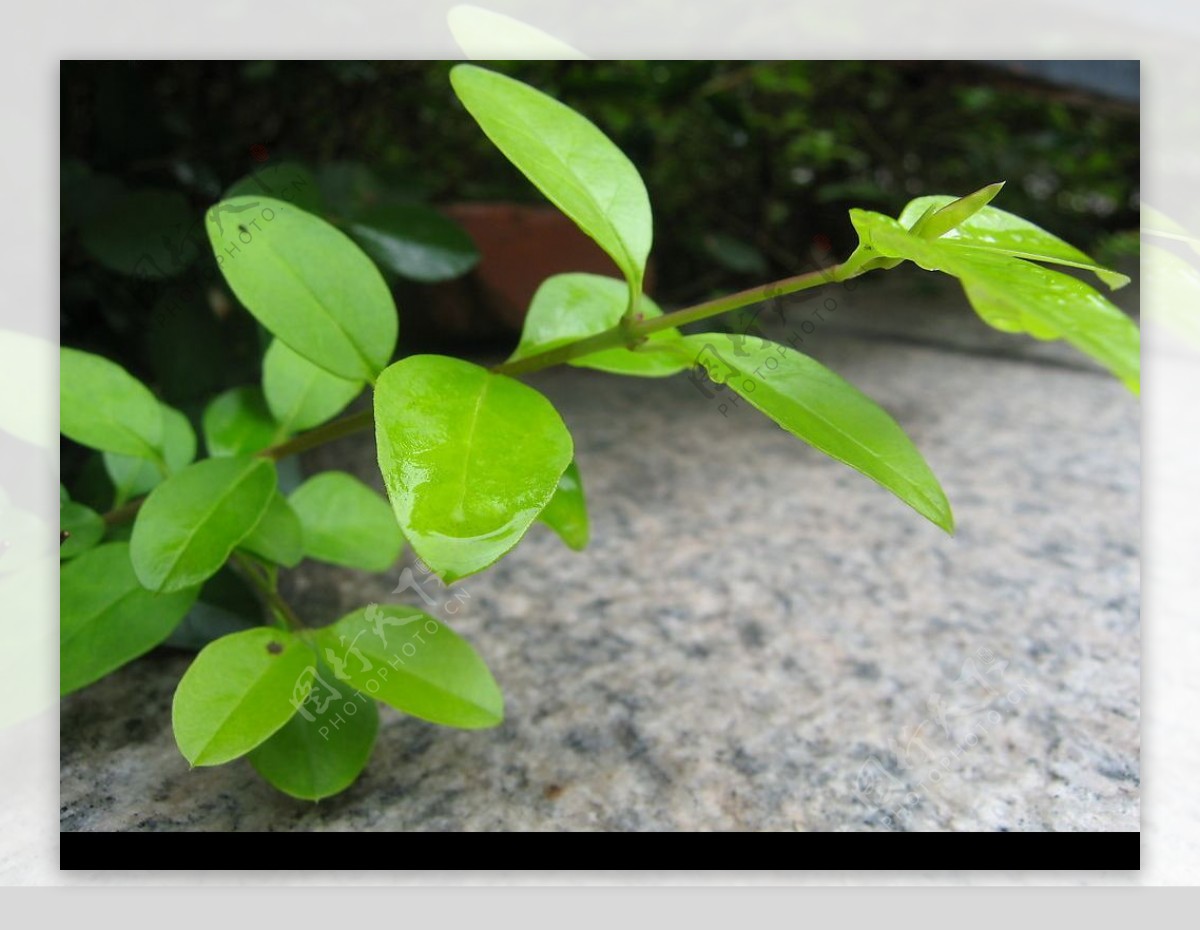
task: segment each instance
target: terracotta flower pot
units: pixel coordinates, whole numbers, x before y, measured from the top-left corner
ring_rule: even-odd
[[[539,284],[551,275],[568,272],[586,272],[622,277],[612,260],[555,207],[497,202],[458,203],[444,207],[443,212],[463,226],[475,242],[482,256],[478,266],[465,278],[434,287],[433,308],[441,327],[454,332],[467,332],[472,320],[479,318],[510,331],[520,331],[530,302]],[[653,278],[648,268],[647,282]]]

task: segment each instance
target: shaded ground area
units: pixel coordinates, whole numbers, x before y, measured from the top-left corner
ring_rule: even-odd
[[[544,373],[534,382],[556,402],[573,432],[591,506],[594,542],[586,554],[572,554],[540,525],[501,565],[448,591],[428,582],[441,614],[480,648],[507,693],[508,720],[495,731],[460,734],[386,712],[374,758],[357,786],[317,805],[291,801],[262,782],[246,762],[189,772],[170,735],[170,698],[189,657],[161,651],[63,702],[61,822],[64,830],[893,830],[1131,830],[1138,829],[1139,417],[1137,400],[1068,350],[991,334],[954,290],[915,290],[912,276],[896,287],[832,293],[837,308],[804,336],[806,349],[886,405],[922,448],[955,506],[958,534],[947,538],[873,483],[798,443],[751,409],[722,407],[688,380],[636,381],[575,369]],[[321,623],[368,601],[419,600],[413,592],[391,595],[402,565],[385,577],[304,564],[292,587],[302,613]],[[320,461],[375,479],[372,441],[359,437],[322,452]],[[796,306],[778,337],[786,339],[817,305]]]

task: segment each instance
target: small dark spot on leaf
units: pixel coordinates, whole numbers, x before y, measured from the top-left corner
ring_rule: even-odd
[[[269,654],[278,654],[282,652],[283,648],[281,644],[272,640],[265,646]]]
[[[69,531],[65,530],[60,530],[60,546],[66,542],[71,535]]]
[[[244,233],[242,234],[248,233],[246,226],[240,223],[238,227],[239,232]]]

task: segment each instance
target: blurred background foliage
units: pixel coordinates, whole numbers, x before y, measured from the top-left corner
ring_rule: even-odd
[[[656,298],[668,307],[811,268],[815,258],[832,262],[853,248],[846,208],[858,206],[896,214],[908,199],[926,193],[966,193],[996,179],[1009,181],[998,205],[1023,215],[1106,260],[1136,252],[1139,161],[1137,104],[1053,85],[982,64],[939,62],[523,62],[492,65],[550,93],[591,118],[627,153],[645,177],[656,219]],[[364,205],[482,201],[542,202],[539,194],[493,149],[450,92],[447,62],[64,62],[61,74],[62,228],[62,341],[115,358],[189,414],[216,390],[258,380],[263,337],[224,287],[199,225],[205,209],[245,175],[284,162],[310,167],[329,215],[352,214]],[[419,283],[395,273],[404,354],[445,342]],[[508,349],[516,334],[485,327],[466,349]],[[136,228],[105,220],[114,202],[140,204]],[[150,248],[162,273],[133,274],[122,263]]]

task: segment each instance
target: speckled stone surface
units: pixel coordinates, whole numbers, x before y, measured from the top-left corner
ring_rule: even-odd
[[[724,411],[688,380],[634,381],[573,368],[544,373],[532,381],[557,403],[574,434],[591,508],[594,542],[584,554],[573,554],[540,525],[503,563],[448,590],[426,583],[440,614],[482,650],[507,695],[507,721],[493,732],[457,733],[387,712],[373,760],[361,780],[341,796],[315,804],[292,801],[265,785],[245,762],[189,772],[170,735],[170,698],[189,657],[163,650],[63,702],[61,824],[64,830],[1137,830],[1139,805],[1139,417],[1137,400],[1062,346],[1037,346],[988,332],[956,293],[865,289],[836,295],[837,308],[805,337],[807,350],[885,404],[923,450],[954,504],[959,532],[947,538],[873,483],[794,440],[746,406]],[[365,602],[419,599],[390,593],[400,572],[373,576],[306,563],[291,585],[302,614],[321,623]],[[373,478],[373,444],[362,436],[322,452],[323,461]],[[785,338],[816,305],[794,308]]]

